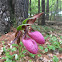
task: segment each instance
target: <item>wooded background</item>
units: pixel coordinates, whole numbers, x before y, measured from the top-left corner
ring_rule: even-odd
[[[61,16],[62,18],[62,0],[0,0],[0,33],[3,33],[1,34],[6,33],[10,31],[10,27],[13,26],[14,22],[16,25],[20,25],[24,19],[25,19],[39,13],[44,12],[44,15],[43,13],[42,18],[41,16],[38,22],[38,25],[45,25],[45,21],[61,21],[62,20]]]

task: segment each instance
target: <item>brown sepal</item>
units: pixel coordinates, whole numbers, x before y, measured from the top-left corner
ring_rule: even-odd
[[[27,23],[29,24],[33,24],[36,20],[36,19],[40,17],[44,12],[37,14],[32,17],[32,19],[28,20]]]

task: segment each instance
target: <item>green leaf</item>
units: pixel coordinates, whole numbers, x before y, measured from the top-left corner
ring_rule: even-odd
[[[16,62],[14,59],[12,62]]]
[[[62,39],[62,36],[60,36],[60,39]]]
[[[41,57],[41,54],[36,55],[39,57]]]
[[[3,51],[6,52],[6,48],[4,47],[3,46]]]
[[[51,39],[53,41],[57,41],[57,39],[54,35]]]
[[[8,48],[7,51],[8,49],[8,51],[12,49]]]
[[[31,58],[28,62],[32,62]]]
[[[43,51],[48,52],[48,48],[44,48],[46,49]]]
[[[55,50],[55,47],[51,45],[47,45],[50,51],[51,50]]]
[[[42,50],[43,50],[43,47],[41,46],[38,47]]]
[[[56,41],[57,42],[54,42],[52,43],[55,48],[60,48],[60,43]]]
[[[29,53],[30,56],[34,58],[35,56],[35,54]]]
[[[13,59],[13,56],[12,55],[8,55],[7,58],[12,59]]]
[[[25,57],[24,53],[23,55],[22,53],[21,57]]]
[[[47,35],[43,38],[46,39],[50,36],[48,35]]]
[[[55,47],[53,45],[52,50],[55,50]]]
[[[13,50],[11,51],[16,51],[18,49],[15,47],[11,49]]]
[[[53,56],[53,60],[52,58],[53,62],[59,62],[59,60],[57,56]]]
[[[4,43],[3,46],[4,47],[5,47]]]
[[[23,45],[23,44],[20,40],[20,45],[24,46]]]
[[[27,20],[31,19],[29,18],[25,19],[22,23],[22,24],[26,24],[27,22]]]
[[[33,24],[21,24],[23,25],[19,25],[17,28],[17,31],[25,29],[22,27],[24,26],[31,25]]]
[[[52,34],[50,34],[50,39],[52,36]]]
[[[12,62],[12,59],[11,61],[8,57],[5,62]]]
[[[2,45],[3,44],[6,42],[2,41]]]
[[[14,46],[18,47],[18,44],[12,44],[12,46]]]
[[[2,59],[7,59],[4,57],[2,57]]]
[[[22,53],[24,54],[24,52],[25,54],[27,50],[24,50]]]
[[[17,28],[17,32],[19,30],[23,30],[22,26],[24,25],[19,25]]]
[[[9,54],[9,52],[6,52],[6,56],[10,55]]]

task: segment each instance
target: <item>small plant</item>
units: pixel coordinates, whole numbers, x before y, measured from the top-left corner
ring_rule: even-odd
[[[41,54],[36,55],[39,57],[41,57]]]
[[[47,52],[48,52],[48,48],[45,48],[44,51]]]
[[[34,58],[36,54],[29,53],[29,55],[33,58]]]
[[[47,35],[43,38],[46,38],[44,39],[51,38],[49,39],[50,43],[49,45],[48,43],[46,48],[41,46],[38,47],[42,50],[43,50],[42,53],[44,50],[44,53],[49,51],[50,50],[54,51],[54,50],[58,49],[61,53],[62,49],[60,46],[60,42],[58,41],[57,37],[56,37],[52,35]]]
[[[5,57],[3,57],[1,58],[6,60],[3,62],[16,62],[17,59],[18,61],[18,55],[16,54],[10,55],[10,53],[11,52],[16,51],[16,50],[15,46],[13,49],[8,48],[10,49],[6,49],[4,46],[3,48],[3,52],[5,52]],[[9,51],[10,51],[10,52],[9,52]]]
[[[55,47],[52,45],[47,45],[47,48],[50,50],[55,50]]]
[[[6,42],[2,41],[2,45],[3,44]]]
[[[53,62],[59,62],[59,60],[57,56],[53,56],[53,60],[52,58]]]
[[[6,42],[2,41],[3,47],[5,46],[4,43]]]
[[[45,49],[41,46],[38,47],[42,50]]]
[[[47,39],[49,36],[50,35],[47,35],[43,38]]]
[[[49,41],[51,42],[51,45],[47,45],[50,50],[53,49],[51,50],[60,49],[60,42],[58,42],[58,39],[54,36],[53,35]]]
[[[29,62],[32,62],[32,60],[29,60]]]

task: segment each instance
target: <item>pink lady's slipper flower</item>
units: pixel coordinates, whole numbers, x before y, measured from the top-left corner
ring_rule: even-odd
[[[44,44],[45,42],[45,40],[43,36],[40,32],[36,31],[32,32],[28,32],[28,35],[38,43],[40,44]]]
[[[29,38],[24,38],[26,39],[22,39],[22,41],[25,47],[30,53],[37,54],[38,50],[38,47],[36,43],[33,39]]]

